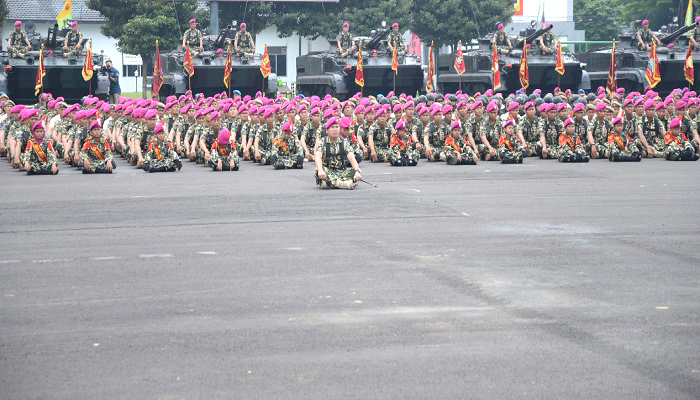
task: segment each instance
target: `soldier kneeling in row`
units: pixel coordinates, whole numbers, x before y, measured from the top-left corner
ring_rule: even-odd
[[[392,166],[417,166],[420,155],[419,151],[415,149],[415,146],[410,135],[407,134],[405,123],[400,119],[395,126],[395,133],[392,134],[390,141],[389,161]]]
[[[352,124],[352,119],[348,117],[342,117],[339,122],[341,138],[347,141],[351,147],[351,149],[355,156],[355,158],[358,164],[361,163],[363,156],[364,152],[356,135],[354,131],[351,130]],[[349,168],[350,164],[346,161],[346,167]]]
[[[580,137],[575,130],[575,122],[569,117],[564,123],[564,127],[565,131],[559,136],[559,149],[560,155],[558,159],[561,162],[589,162],[590,158],[587,154]]]
[[[276,170],[287,169],[302,169],[304,161],[304,151],[299,141],[296,136],[292,134],[294,127],[290,122],[285,122],[281,128],[281,135],[275,138],[272,143],[272,147],[270,159],[270,164],[272,164]]]
[[[240,159],[235,147],[235,144],[231,143],[230,131],[224,128],[219,131],[217,139],[212,144],[211,150],[208,162],[213,171],[239,171],[239,161]]]
[[[680,128],[681,124],[678,118],[674,118],[670,123],[669,128],[669,132],[665,134],[665,145],[664,156],[666,160],[675,161],[697,161],[700,157],[696,152],[692,144],[682,132]]]
[[[517,135],[515,133],[515,122],[512,120],[508,120],[503,123],[503,132],[499,137],[499,143],[498,152],[500,159],[503,164],[518,163],[522,163],[524,150],[522,143],[518,139]]]
[[[448,165],[476,165],[478,161],[478,152],[473,149],[467,139],[462,134],[462,128],[460,125],[459,121],[453,121],[450,127],[451,135],[445,139],[445,147],[446,160]]]
[[[166,135],[165,128],[161,122],[154,127],[154,134],[155,138],[149,143],[147,152],[144,159],[143,170],[147,172],[172,172],[181,169],[182,165],[178,155],[174,150],[171,142],[165,140]]]
[[[622,161],[630,161],[637,162],[641,161],[642,156],[638,148],[634,142],[623,129],[624,125],[623,120],[620,116],[612,120],[613,130],[608,137],[609,159],[611,161],[617,162]]]
[[[315,175],[317,183],[323,189],[332,188],[353,189],[357,181],[361,180],[361,172],[352,152],[348,151],[349,147],[348,142],[340,138],[339,129],[339,121],[337,117],[331,117],[325,126],[327,134],[326,136],[317,141],[314,158],[316,166]],[[350,162],[352,169],[346,169],[345,164],[345,160]]]
[[[112,170],[116,167],[110,147],[106,137],[102,137],[102,128],[99,120],[94,120],[89,127],[89,137],[86,139],[80,152],[80,160],[82,163],[82,171],[84,174],[93,173],[112,173]]]
[[[45,139],[45,130],[42,121],[37,121],[32,128],[33,137],[29,139],[25,152],[25,158],[24,167],[28,175],[54,175],[58,173],[57,163],[54,150],[49,139]]]

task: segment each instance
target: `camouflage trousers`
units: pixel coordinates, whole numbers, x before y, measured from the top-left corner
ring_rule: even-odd
[[[538,155],[537,150],[537,146],[539,143],[538,141],[536,142],[527,142],[526,146],[524,147],[525,153],[525,157],[533,157]]]
[[[52,174],[51,169],[53,164],[49,162],[42,162],[38,161],[36,162],[31,162],[29,165],[29,170],[26,172],[31,175],[35,174],[48,175]]]
[[[388,160],[391,165],[398,166],[402,166],[406,165],[415,166],[420,157],[419,151],[414,149],[408,148],[403,152],[398,146],[396,146],[389,151]]]
[[[156,168],[160,167],[164,167],[167,169],[169,169],[176,165],[178,160],[177,158],[171,157],[168,158],[164,157],[163,159],[159,160],[155,159],[144,162],[144,165],[148,164],[148,166]]]
[[[63,52],[63,56],[67,58],[67,57],[74,56],[80,56],[81,54],[82,48],[78,48],[75,46],[72,47],[71,46],[67,52],[65,51]]]
[[[271,151],[268,149],[259,148],[258,150],[260,154],[260,164],[263,165],[271,165],[270,161]]]
[[[243,46],[239,45],[238,50],[239,48],[239,52],[236,54],[240,57],[244,56],[248,54],[254,54],[255,50],[252,47],[248,46]]]
[[[547,157],[543,156],[543,148],[541,144],[542,143],[537,143],[536,150],[537,154],[540,158],[547,159],[558,159],[560,155],[560,151],[558,147],[556,146],[551,145],[547,145],[546,149],[547,151]]]
[[[23,44],[16,44],[12,46],[12,50],[11,53],[12,58],[25,58],[27,54],[28,50],[27,46]]]
[[[442,161],[446,160],[446,154],[445,147],[443,146],[436,146],[430,145],[430,150],[432,154],[432,157],[428,158],[429,161]]]
[[[545,46],[545,50],[543,51],[541,47],[539,49],[541,54],[543,55],[554,54],[557,50],[557,49],[554,44],[555,43],[553,43],[548,46]]]
[[[318,170],[315,171],[315,175],[317,182],[321,187],[322,189],[339,188],[351,189],[354,185],[354,180],[355,171],[352,169],[332,169],[324,166],[323,169],[326,175],[326,179],[322,182],[318,177]]]
[[[619,161],[641,161],[641,153],[635,143],[629,143],[624,150],[620,150],[616,146],[612,146],[609,153],[610,153],[608,157],[610,161],[618,162]]]
[[[209,160],[208,165],[211,168],[215,171],[218,171],[218,161],[221,160],[222,162],[222,171],[229,171],[233,169],[231,167],[235,168],[232,170],[238,170],[240,160],[239,156],[237,152],[232,152],[225,157],[222,157],[217,154],[213,153]]]
[[[291,155],[280,156],[276,155],[272,155],[270,158],[270,164],[274,165],[275,169],[303,169],[303,164],[304,160],[303,156]]]
[[[100,160],[92,158],[81,158],[81,163],[84,163],[84,160],[87,159],[90,166],[90,170],[85,170],[82,164],[80,166],[84,173],[106,173],[108,172],[106,168],[107,162],[110,162],[112,166],[112,169],[116,169],[116,164],[113,159],[109,161],[105,160]]]
[[[590,159],[587,154],[585,148],[582,146],[577,146],[573,152],[570,155],[568,151],[560,149],[560,157],[557,159],[561,162],[564,162],[568,163],[573,162],[588,162]]]
[[[495,156],[491,156],[489,152],[489,147],[484,144],[478,144],[477,147],[478,152],[481,160],[488,161],[498,161],[499,159],[497,148],[496,150],[496,154]]]
[[[607,143],[596,143],[595,145],[598,154],[597,158],[600,159],[605,159],[609,158],[609,155],[610,149]],[[592,156],[591,154],[591,158],[593,158]]]
[[[450,154],[446,156],[446,161],[448,165],[476,165],[478,157],[476,152],[469,146],[466,151],[461,154],[461,159],[458,160],[457,156],[454,154]]]
[[[652,140],[647,142],[655,157],[659,158],[664,157],[664,145],[662,140]],[[639,150],[643,157],[647,157],[648,152],[642,143],[640,138],[634,139],[634,143]]]
[[[388,147],[380,146],[375,145],[374,148],[377,156],[376,161],[372,161],[375,162],[385,162],[389,161],[390,150]]]
[[[522,145],[518,142],[516,142],[512,150],[505,145],[502,145],[498,150],[499,158],[503,164],[522,163],[524,154]]]
[[[664,152],[664,159],[672,161],[693,161],[697,160],[697,156],[695,152],[695,149],[691,143],[687,141],[683,141],[680,145],[674,142],[668,144]]]

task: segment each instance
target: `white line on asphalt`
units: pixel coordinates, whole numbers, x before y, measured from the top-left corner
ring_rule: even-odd
[[[148,196],[142,195],[139,195],[135,196],[131,196],[131,198],[153,198],[157,196]]]
[[[471,215],[463,212],[462,215],[470,217],[469,216]]]
[[[289,247],[287,248],[286,249],[286,250],[293,251],[300,251],[303,249],[300,247]]]
[[[414,189],[410,189],[410,190],[420,193],[420,190]]]
[[[120,260],[121,258],[122,257],[114,256],[100,256],[98,257],[92,257],[92,260],[98,261],[115,260]]]
[[[213,251],[201,251],[196,253],[199,253],[197,254],[206,255],[216,255],[217,253]]]
[[[158,254],[140,254],[139,257],[142,258],[165,258],[174,256],[172,254],[164,253],[160,253]]]
[[[6,264],[19,262],[19,260],[0,260],[0,264]]]
[[[32,263],[45,263],[64,262],[69,262],[74,260],[72,259],[47,259],[43,260],[31,260]]]

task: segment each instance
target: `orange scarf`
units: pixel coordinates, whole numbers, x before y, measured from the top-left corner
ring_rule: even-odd
[[[282,140],[281,137],[277,137],[273,142],[273,146],[274,145],[276,144],[282,151],[286,152],[287,150],[287,142]]]
[[[616,143],[620,150],[625,150],[625,145],[623,141],[622,141],[620,137],[614,135],[614,133],[610,132],[608,138],[608,143]]]
[[[41,162],[47,162],[47,157],[45,153],[39,144],[35,143],[33,139],[29,139],[27,147],[25,151],[25,152],[32,148]],[[49,144],[49,150],[50,148],[50,142]]]
[[[393,134],[391,138],[390,144],[390,148],[398,145],[401,150],[402,151],[406,151],[407,145],[406,143],[399,138],[397,134]],[[412,144],[411,139],[410,137],[407,137],[407,141],[409,146]]]
[[[507,139],[504,135],[500,135],[502,136],[499,136],[499,147],[505,144],[510,151],[514,151],[514,147],[508,138]]]
[[[92,138],[88,138],[85,142],[84,147],[83,145],[83,150],[90,150],[93,155],[98,159],[100,160],[104,160],[105,159],[104,155],[96,145],[92,143]],[[106,148],[109,152],[109,146],[107,142],[106,144]]]

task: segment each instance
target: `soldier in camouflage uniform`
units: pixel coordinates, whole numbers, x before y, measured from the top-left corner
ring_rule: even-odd
[[[376,114],[376,121],[370,128],[368,135],[368,145],[372,162],[384,162],[389,161],[389,151],[390,139],[394,132],[393,127],[388,125],[388,115],[384,109],[379,109]]]
[[[202,109],[195,111],[194,118],[194,123],[190,124],[186,132],[185,137],[184,144],[186,152],[190,161],[196,162],[199,149],[199,142],[201,131],[206,128],[205,121],[206,117]]]
[[[700,41],[700,26],[696,26],[693,30],[690,39],[690,41],[693,46],[693,50],[698,50]],[[700,23],[700,16],[695,18],[694,22],[696,23]]]
[[[361,163],[364,154],[359,141],[353,130],[352,123],[352,119],[348,117],[342,117],[339,122],[341,138],[347,141],[351,148],[351,149],[355,156],[357,163]]]
[[[89,127],[89,136],[81,147],[80,156],[81,165],[83,174],[94,173],[112,173],[112,169],[116,168],[108,141],[102,135],[102,128],[99,121],[93,121]]]
[[[209,161],[209,167],[211,167],[213,171],[238,171],[239,167],[240,159],[234,143],[231,139],[231,132],[227,129],[223,128],[219,132],[216,140],[212,143]]]
[[[78,30],[78,23],[74,21],[71,24],[71,31],[66,36],[64,41],[63,52],[64,57],[74,56],[78,56],[81,54],[83,37],[82,34]]]
[[[270,107],[265,109],[262,116],[262,122],[256,132],[254,144],[255,156],[255,160],[262,165],[270,165],[270,157],[272,154],[272,143],[277,135],[276,129],[274,123],[274,115],[275,113],[273,108]]]
[[[491,101],[486,109],[487,117],[482,125],[481,123],[479,135],[481,139],[481,143],[478,148],[482,160],[487,161],[498,161],[499,157],[498,150],[500,138],[503,131],[503,126],[498,117],[498,105],[496,101]]]
[[[145,159],[144,154],[147,150],[149,145],[153,140],[155,136],[154,130],[158,123],[157,116],[157,111],[152,109],[148,109],[143,116],[144,124],[140,128],[134,131],[133,142],[136,159],[136,167],[141,169],[144,164]]]
[[[203,51],[202,32],[196,28],[196,19],[192,18],[189,22],[189,29],[183,34],[182,45],[183,50],[189,46],[192,57],[196,57],[199,53]]]
[[[317,142],[315,149],[315,176],[317,184],[323,189],[332,188],[353,189],[357,181],[361,180],[361,172],[353,154],[347,150],[349,146],[347,142],[340,138],[338,117],[331,117],[325,126],[327,135]],[[350,164],[352,169],[346,169],[345,163],[346,159]]]
[[[556,105],[551,103],[546,105],[547,118],[541,119],[538,128],[538,130],[540,137],[540,141],[537,147],[537,153],[541,158],[558,159],[559,155],[558,143],[559,134],[564,131],[563,122],[556,116]]]
[[[28,51],[32,49],[32,47],[27,37],[26,33],[21,30],[21,21],[14,22],[15,30],[10,33],[8,44],[8,50],[11,54],[12,58],[25,58]]]
[[[640,51],[648,50],[652,46],[652,41],[656,42],[657,46],[662,45],[660,41],[656,36],[649,28],[649,21],[645,19],[642,23],[642,28],[637,31],[637,46]]]
[[[255,50],[255,45],[251,33],[246,31],[246,23],[240,23],[240,30],[236,34],[234,40],[234,50],[239,57],[245,56],[250,57],[254,56]]]
[[[560,155],[558,159],[561,162],[588,162],[590,159],[583,144],[579,133],[576,129],[576,123],[570,118],[564,122],[564,132],[561,133],[559,137],[559,153]]]
[[[518,134],[518,137],[522,138],[525,142],[524,148],[526,157],[531,157],[537,154],[537,144],[539,141],[538,127],[539,123],[539,118],[536,114],[536,108],[533,102],[529,102],[524,105],[525,115],[521,118],[516,130]]]
[[[424,143],[423,138],[428,126],[430,122],[430,112],[428,107],[422,107],[418,112],[419,118],[413,126],[411,133],[412,138],[416,145],[417,150],[419,150],[420,155],[423,159],[425,156],[425,147],[420,144]]]
[[[601,159],[608,158],[609,154],[608,143],[608,135],[612,130],[611,122],[605,118],[605,110],[606,106],[604,102],[600,102],[595,107],[595,116],[589,123],[590,129],[594,140],[594,144],[591,149],[591,157]],[[631,99],[625,108],[628,109],[631,115],[633,108],[631,101]]]
[[[608,137],[609,159],[611,161],[617,162],[622,161],[641,161],[641,154],[634,140],[629,137],[628,133],[623,130],[624,124],[621,117],[618,117],[612,120],[613,130]]]
[[[675,106],[677,113],[676,118],[680,119],[681,125],[680,123],[681,132],[685,135],[696,150],[696,151],[700,151],[700,138],[698,135],[696,122],[694,121],[685,114],[686,104],[685,102],[681,100]]]
[[[459,121],[454,121],[450,127],[451,134],[446,137],[444,147],[445,149],[446,161],[448,165],[476,165],[478,161],[478,154],[466,138],[462,134],[462,127]]]
[[[57,163],[53,147],[51,141],[45,138],[45,130],[42,121],[37,121],[32,128],[33,137],[29,140],[25,150],[24,170],[26,170],[28,175],[40,174],[41,175],[57,174],[58,170]]]
[[[319,108],[315,106],[310,113],[311,121],[304,126],[300,139],[302,147],[305,153],[305,158],[309,161],[313,160],[314,154],[311,153],[315,147],[315,143],[321,138],[321,132],[323,128],[321,124],[321,112]]]
[[[180,108],[179,112],[180,116],[176,119],[173,127],[175,148],[179,155],[183,157],[187,157],[188,146],[185,146],[185,137],[189,127],[195,123],[195,117],[194,119],[195,111],[191,105],[187,105],[184,107]]]
[[[200,125],[199,133],[198,146],[196,150],[197,158],[197,164],[204,164],[205,166],[209,166],[209,159],[211,156],[211,151],[214,141],[218,140],[218,135],[221,129],[221,124],[222,122],[220,113],[214,111],[206,117],[207,120],[204,125]]]
[[[338,54],[342,57],[352,57],[355,53],[356,49],[354,41],[352,36],[349,32],[349,23],[345,22],[342,26],[342,32],[336,37],[337,43],[337,48]]]
[[[145,156],[143,166],[143,170],[150,173],[155,172],[172,172],[181,169],[182,165],[178,155],[173,148],[172,142],[166,140],[167,137],[166,128],[161,122],[155,126],[153,131],[154,135],[154,139],[150,141]]]
[[[688,141],[686,136],[682,133],[680,128],[681,122],[675,117],[670,123],[670,128],[669,132],[665,134],[665,145],[664,156],[666,160],[675,161],[697,161],[700,157],[695,151],[693,145]]]
[[[27,145],[32,136],[32,128],[39,119],[39,111],[36,109],[28,109],[23,110],[20,114],[20,125],[14,132],[14,139],[17,144],[17,154],[19,154],[19,166],[20,170],[23,170],[27,155],[25,151]],[[48,137],[47,140],[51,140]]]
[[[542,55],[553,54],[557,51],[557,41],[553,34],[550,30],[542,35],[539,39],[540,51]]]
[[[592,146],[595,142],[590,128],[591,124],[584,118],[585,110],[585,105],[582,103],[578,103],[573,107],[573,111],[574,119],[573,117],[575,135],[579,138],[586,153],[586,154],[590,154],[592,150]]]
[[[402,36],[399,32],[399,26],[397,22],[392,25],[392,30],[387,39],[389,53],[392,54],[395,48],[398,56],[405,55],[406,53],[406,44]]]
[[[401,119],[394,125],[395,133],[393,133],[390,139],[390,148],[388,158],[388,160],[392,166],[416,166],[420,157],[419,151],[415,149],[415,147],[411,137],[407,133],[405,124]]]
[[[655,105],[653,100],[648,100],[644,105],[645,113],[637,122],[637,129],[641,129],[643,137],[645,138],[648,149],[647,154],[651,154],[654,157],[663,157],[665,145],[664,140],[666,132],[664,127],[656,115]]]
[[[508,54],[512,49],[512,45],[508,36],[504,31],[504,24],[498,24],[497,31],[494,35],[492,41],[492,46],[497,46],[498,53],[503,54]]]
[[[283,123],[280,129],[281,134],[274,139],[272,143],[270,162],[276,170],[287,169],[302,169],[304,160],[304,151],[298,139],[292,133],[295,127],[288,121]]]
[[[432,120],[423,132],[423,139],[426,158],[430,161],[436,161],[445,160],[446,158],[444,146],[445,140],[448,135],[448,127],[442,117],[442,109],[438,106],[433,106],[434,108],[430,112],[432,115]]]
[[[524,150],[521,141],[516,134],[515,127],[515,120],[509,120],[503,123],[501,133],[498,139],[498,152],[500,160],[503,164],[522,163]]]

